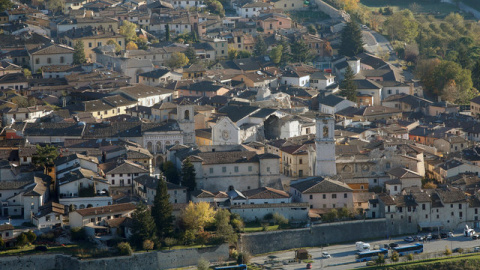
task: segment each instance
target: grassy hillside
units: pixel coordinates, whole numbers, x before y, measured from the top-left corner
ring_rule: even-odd
[[[420,7],[419,12],[429,14],[441,16],[445,16],[452,12],[458,12],[457,6],[445,3],[426,3],[421,1],[415,0],[364,0],[360,0],[361,4],[373,10],[373,9],[377,10],[381,7],[389,7],[393,8],[394,12],[404,9],[409,8],[410,5],[414,3],[418,4]],[[480,0],[464,0],[465,3],[469,1],[474,2],[478,2],[477,5],[480,5]]]

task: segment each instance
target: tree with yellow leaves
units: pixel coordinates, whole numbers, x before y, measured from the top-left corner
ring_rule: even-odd
[[[128,42],[126,46],[126,50],[137,50],[138,48],[138,47],[133,41],[129,41],[131,42]]]
[[[215,211],[208,202],[202,202],[196,203],[190,202],[186,208],[182,212],[182,219],[184,223],[187,228],[196,232],[202,232],[206,226],[214,221]]]
[[[358,8],[358,4],[360,0],[339,0],[340,5],[342,6],[345,11],[349,12],[353,12],[357,10]]]
[[[180,52],[174,52],[171,56],[169,60],[167,60],[166,65],[172,69],[181,67],[187,65],[189,62],[189,60],[185,54]]]

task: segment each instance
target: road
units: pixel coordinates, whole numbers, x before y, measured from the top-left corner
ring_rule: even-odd
[[[390,52],[394,52],[393,48],[388,39],[383,36],[377,32],[367,28],[362,28],[362,34],[363,40],[365,44],[364,47],[366,51],[377,56],[381,57],[386,54],[390,54],[390,58],[389,61],[394,61],[398,60],[395,54]]]
[[[317,269],[340,270],[360,268],[366,266],[365,262],[357,263],[355,261],[355,257],[356,251],[354,243],[336,245],[323,248],[315,248],[307,249],[312,256],[312,269]],[[447,247],[450,249],[462,248],[466,251],[480,245],[480,240],[473,240],[469,237],[465,237],[459,232],[451,238],[439,240],[434,240],[424,243],[424,254],[415,255],[415,258],[421,259],[440,257]],[[280,262],[275,269],[296,270],[305,269],[305,263],[292,263],[287,265],[283,265],[282,261],[287,261],[294,258],[294,251],[283,251],[276,253],[252,258],[251,262],[254,263],[262,264],[271,259],[269,256],[276,256],[275,260]],[[384,240],[369,242],[370,246],[381,245],[395,242],[401,245],[409,244],[401,240],[404,238],[395,238],[391,240]],[[332,257],[324,260],[321,256],[322,251],[328,252]]]

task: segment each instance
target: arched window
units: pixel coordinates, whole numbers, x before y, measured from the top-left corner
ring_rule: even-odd
[[[328,127],[326,126],[324,126],[323,129],[323,138],[328,138],[329,137],[328,133],[329,133]]]
[[[163,152],[162,145],[163,144],[159,141],[157,141],[156,146],[156,153]]]
[[[79,207],[79,209],[84,209],[85,207],[84,203],[83,205],[82,203]]]
[[[148,142],[147,145],[147,150],[151,152],[149,153],[153,153],[153,143],[152,142]]]
[[[185,120],[189,120],[190,118],[190,111],[189,110],[185,110],[184,117]]]

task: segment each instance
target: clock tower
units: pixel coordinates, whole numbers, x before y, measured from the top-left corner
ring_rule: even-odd
[[[334,119],[330,116],[319,116],[316,120],[316,137],[315,142],[316,148],[315,171],[314,169],[315,176],[333,176],[337,174],[336,169],[335,143],[334,134],[334,129],[335,123]]]

